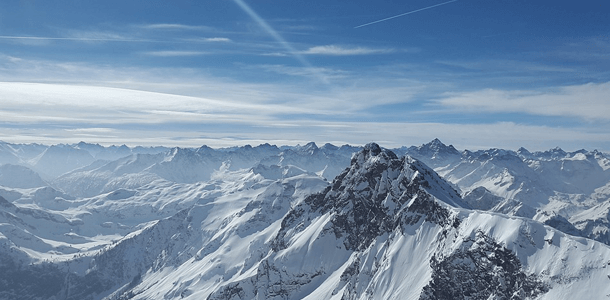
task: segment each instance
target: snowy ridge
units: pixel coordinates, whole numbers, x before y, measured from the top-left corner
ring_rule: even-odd
[[[462,191],[464,199],[474,208],[534,219],[559,228],[570,234],[574,234],[595,239],[610,244],[607,233],[610,232],[608,216],[595,214],[596,211],[604,211],[610,198],[610,159],[604,154],[598,151],[579,150],[574,152],[566,152],[559,148],[541,152],[530,152],[522,147],[517,151],[498,149],[481,150],[474,152],[466,150],[457,155],[452,146],[446,146],[437,139],[430,143],[419,147],[412,147],[406,152],[430,164],[440,175]]]
[[[438,299],[602,299],[610,294],[610,246],[575,235],[590,237],[608,244],[610,182],[604,180],[610,165],[604,153],[583,151],[569,153],[557,148],[546,152],[513,151],[498,149],[460,152],[436,139],[429,144],[400,150],[409,154],[401,157],[373,143],[360,147],[309,144],[295,147],[249,146],[220,149],[145,148],[149,150],[125,147],[106,147],[83,143],[57,146],[86,152],[97,160],[62,175],[47,184],[0,186],[0,299]],[[35,172],[24,167],[46,153],[47,146],[0,144],[4,150],[16,157],[18,165],[0,165],[26,181],[37,177]],[[323,178],[336,171],[338,175],[331,183]],[[428,161],[444,178],[422,161]],[[465,191],[463,200],[457,189]],[[78,155],[65,161],[77,161]]]
[[[392,153],[370,143],[352,159],[352,166],[338,177],[323,192],[308,197],[283,219],[281,229],[273,241],[273,251],[265,257],[251,275],[237,281],[231,281],[210,295],[208,299],[463,299],[470,297],[481,299],[506,298],[518,299],[531,298],[556,299],[558,295],[599,297],[607,294],[610,290],[607,286],[594,292],[586,290],[591,275],[597,278],[596,284],[608,284],[605,267],[610,261],[610,249],[597,243],[584,240],[573,241],[571,237],[537,222],[471,211],[450,206],[447,197],[439,199],[425,191],[434,185],[414,175],[419,172],[416,161],[409,158],[399,159]],[[570,263],[556,263],[557,254],[570,259]],[[601,252],[599,257],[588,257],[594,249]],[[393,213],[388,213],[388,203],[395,208]]]

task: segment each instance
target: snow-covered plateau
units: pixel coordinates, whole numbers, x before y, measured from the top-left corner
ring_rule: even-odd
[[[595,150],[531,152],[523,148],[516,151],[500,149],[460,151],[436,139],[425,145],[386,150],[373,142],[362,147],[307,144],[302,146],[259,145],[216,149],[205,146],[194,148],[103,146],[85,143],[53,145],[0,143],[0,299],[117,299],[609,299],[610,295],[610,155]]]

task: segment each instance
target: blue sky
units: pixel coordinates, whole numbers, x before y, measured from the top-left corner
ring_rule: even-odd
[[[0,140],[27,143],[31,142],[52,143],[85,141],[106,144],[194,146],[205,144],[217,147],[259,143],[296,144],[308,141],[359,144],[375,141],[383,146],[418,145],[436,137],[463,150],[496,147],[515,149],[522,146],[535,151],[559,146],[570,151],[582,148],[610,151],[610,3],[606,1],[486,1],[472,0],[442,1],[421,0],[401,1],[282,1],[260,0],[178,1],[23,1],[4,2],[0,10]],[[360,26],[398,15],[402,16],[364,26]]]

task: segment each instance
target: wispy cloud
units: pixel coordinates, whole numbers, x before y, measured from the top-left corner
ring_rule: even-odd
[[[211,52],[199,51],[150,51],[146,52],[143,52],[143,54],[151,56],[164,57],[173,57],[190,56],[194,56],[209,55],[210,53]]]
[[[489,89],[452,95],[440,100],[439,103],[452,109],[471,112],[486,112],[503,113],[512,112],[546,116],[554,116],[575,117],[587,120],[603,120],[610,121],[610,102],[607,97],[610,93],[610,82],[604,83],[593,83],[563,87],[559,87],[553,90],[538,91],[518,90],[505,90]]]
[[[211,31],[215,30],[211,27],[198,25],[198,26],[182,24],[174,23],[159,23],[157,24],[149,24],[135,25],[138,27],[143,29],[158,30],[181,30],[202,31]]]
[[[425,143],[435,136],[455,145],[489,147],[547,149],[555,146],[581,148],[585,142],[600,149],[610,149],[610,137],[605,126],[595,126],[588,123],[568,129],[559,127],[526,125],[510,122],[488,124],[477,120],[460,119],[461,124],[450,124],[451,117],[470,112],[480,114],[509,112],[574,117],[590,120],[609,120],[602,114],[610,110],[604,95],[610,94],[610,83],[578,85],[544,90],[481,90],[473,92],[446,94],[437,101],[445,111],[442,117],[414,116],[426,103],[420,99],[430,99],[428,89],[435,93],[452,88],[434,82],[418,81],[383,70],[373,71],[367,77],[340,69],[299,67],[284,65],[258,65],[242,67],[239,72],[251,72],[260,75],[261,70],[298,77],[311,77],[322,74],[334,82],[332,87],[318,89],[319,81],[289,81],[256,83],[210,76],[204,72],[186,68],[145,68],[30,60],[21,57],[0,55],[0,81],[46,82],[51,84],[31,84],[8,82],[0,83],[0,120],[11,126],[0,126],[0,139],[23,142],[69,142],[73,139],[105,143],[152,144],[191,146],[206,144],[214,146],[240,145],[262,141],[294,144],[309,141],[361,144],[375,140],[387,147]],[[81,128],[110,128],[114,131],[86,131]],[[212,123],[214,131],[208,131]]]
[[[317,67],[298,67],[282,65],[257,65],[255,66],[248,66],[248,68],[252,68],[261,69],[265,71],[272,72],[279,74],[294,76],[300,76],[314,78],[314,79],[320,76],[324,77],[328,80],[342,78],[344,78],[350,73],[344,70],[327,68]]]
[[[358,47],[349,47],[334,45],[325,45],[321,46],[315,46],[308,49],[299,53],[309,55],[322,55],[343,56],[360,55],[383,54],[387,54],[396,52],[396,50],[391,48],[380,48]]]
[[[449,61],[445,60],[435,62],[441,65],[458,68],[466,70],[478,71],[482,71],[487,73],[492,72],[498,72],[503,74],[514,73],[550,72],[548,73],[557,72],[568,73],[577,71],[575,69],[562,66],[556,66],[545,64],[520,60],[498,59],[487,59],[483,60],[463,61]]]
[[[114,37],[109,35],[105,36],[81,36],[59,37],[31,36],[0,36],[0,39],[8,40],[29,41],[70,41],[93,42],[154,42],[154,40],[147,39],[131,38],[127,38],[121,37],[117,35]]]
[[[211,38],[204,38],[203,40],[207,42],[231,42],[232,40],[228,38],[224,37],[215,37]]]

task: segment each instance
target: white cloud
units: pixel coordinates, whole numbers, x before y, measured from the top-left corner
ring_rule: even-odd
[[[312,47],[307,50],[299,52],[300,54],[311,55],[327,55],[342,56],[361,55],[382,54],[386,54],[396,52],[396,50],[391,48],[379,48],[357,47],[347,47],[335,45],[325,45],[323,46],[316,46]]]
[[[430,88],[439,89],[438,85],[410,80],[401,76],[382,77],[388,72],[378,72],[366,77],[339,70],[321,68],[316,71],[335,77],[337,84],[320,88],[319,83],[300,80],[296,83],[253,83],[209,76],[201,71],[185,68],[152,68],[118,67],[79,63],[60,63],[0,55],[0,81],[46,82],[47,84],[7,82],[0,83],[0,120],[11,126],[0,125],[0,140],[19,142],[38,142],[51,143],[87,141],[103,143],[196,146],[203,144],[218,146],[253,144],[265,141],[280,144],[295,144],[309,141],[360,144],[375,141],[388,147],[426,143],[435,137],[461,148],[480,148],[499,147],[517,149],[520,145],[532,150],[542,150],[558,146],[575,150],[579,148],[610,150],[610,137],[607,127],[587,124],[570,128],[526,125],[513,123],[473,124],[454,124],[426,121],[426,116],[415,123],[411,117],[423,108],[417,96]],[[609,94],[610,83],[563,87],[548,92],[487,90],[449,95],[438,101],[452,111],[494,112],[530,110],[537,114],[590,116],[610,111],[602,96]],[[310,69],[279,65],[251,67],[296,76],[309,76]],[[375,106],[398,103],[403,107],[395,111]],[[596,107],[597,113],[572,104],[582,102],[584,107]],[[381,122],[388,114],[394,115],[393,122]]]
[[[204,41],[209,42],[231,42],[232,40],[228,38],[224,37],[215,37],[211,38],[205,38]]]
[[[59,123],[69,126],[73,124],[90,124],[96,126],[108,124],[152,124],[175,123],[212,123],[235,124],[247,123],[253,125],[261,124],[275,115],[290,114],[317,114],[324,111],[297,105],[274,104],[235,100],[217,100],[205,98],[106,87],[27,83],[0,82],[0,93],[3,101],[0,110],[0,117],[3,121],[25,124],[35,124],[48,122]]]
[[[214,29],[212,27],[204,26],[197,26],[189,25],[174,23],[159,23],[157,24],[150,24],[138,25],[137,27],[145,29],[158,30],[189,30],[210,31]]]
[[[125,35],[112,32],[90,31],[79,31],[71,30],[64,36],[59,37],[39,36],[0,36],[0,39],[7,40],[12,40],[26,45],[39,46],[44,46],[54,41],[66,41],[89,42],[156,42],[155,40],[145,39]]]
[[[513,91],[490,89],[452,95],[440,100],[439,103],[450,108],[468,112],[521,113],[526,113],[534,115],[553,116],[576,117],[588,120],[610,120],[610,102],[607,97],[610,93],[610,82],[604,83],[592,83],[581,85],[567,86],[545,91]]]
[[[211,54],[209,52],[199,51],[149,51],[147,52],[143,52],[143,54],[151,56],[166,57],[171,57],[190,56],[198,56]]]
[[[337,69],[326,68],[318,67],[298,67],[282,65],[256,65],[249,68],[256,68],[271,72],[285,75],[296,76],[301,76],[313,78],[317,78],[322,77],[327,80],[334,79],[343,78],[349,74],[349,72],[343,70]]]
[[[294,145],[314,141],[319,144],[330,142],[339,145],[345,144],[360,145],[375,141],[386,148],[424,144],[437,137],[447,144],[452,144],[459,149],[477,150],[495,147],[513,149],[523,146],[532,151],[549,149],[558,146],[571,151],[583,148],[583,144],[587,144],[590,150],[610,150],[610,135],[604,132],[597,132],[584,128],[573,128],[569,129],[540,126],[522,125],[509,122],[488,124],[460,124],[392,122],[370,122],[320,121],[297,119],[266,119],[248,123],[248,115],[243,116],[242,123],[235,123],[234,119],[228,120],[233,126],[225,126],[219,122],[212,131],[205,119],[213,115],[199,117],[200,122],[180,128],[172,129],[165,124],[157,124],[152,123],[137,127],[118,126],[110,130],[89,130],[85,127],[78,127],[71,131],[59,126],[31,126],[19,128],[0,128],[0,140],[23,143],[38,142],[47,144],[85,141],[106,144],[155,145],[197,147],[204,144],[214,147],[222,147],[249,144],[256,145],[266,142],[279,145]],[[175,120],[184,116],[173,116]]]

